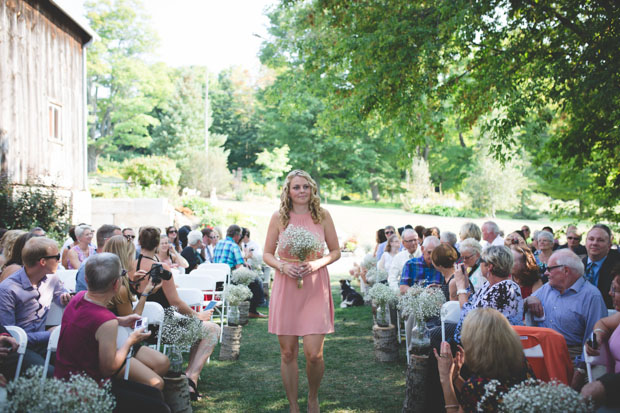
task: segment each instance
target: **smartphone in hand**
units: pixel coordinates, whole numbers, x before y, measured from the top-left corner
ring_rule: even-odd
[[[207,311],[212,309],[217,305],[218,301],[210,301],[205,307],[203,311]]]

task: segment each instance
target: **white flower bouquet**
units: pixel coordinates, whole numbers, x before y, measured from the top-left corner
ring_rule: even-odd
[[[545,382],[534,379],[528,379],[519,384],[515,385],[506,392],[500,392],[497,388],[500,384],[497,380],[493,380],[485,386],[485,393],[478,403],[478,409],[482,409],[486,401],[491,397],[499,401],[498,406],[498,412],[505,413],[517,412],[532,413],[561,413],[565,412],[580,413],[590,412],[594,410],[591,403],[582,399],[580,394],[568,386],[557,381]]]
[[[302,262],[309,258],[318,256],[324,249],[323,243],[313,233],[302,227],[289,225],[281,236],[282,247],[288,250],[288,253]],[[298,288],[302,288],[303,284],[303,280],[300,277],[297,281]]]
[[[382,269],[374,267],[370,269],[369,269],[366,274],[366,278],[367,284],[372,285],[380,283],[383,281],[386,281],[388,277],[388,273],[383,269]]]
[[[376,268],[378,260],[371,254],[367,254],[362,261],[360,265],[363,269],[369,270],[372,268]]]
[[[227,288],[226,294],[226,298],[231,306],[238,306],[242,302],[252,297],[252,293],[250,289],[245,285],[232,285]]]
[[[108,382],[101,387],[94,379],[84,375],[72,375],[68,381],[52,378],[46,378],[42,383],[43,366],[33,366],[17,379],[9,382],[6,387],[7,395],[6,412],[32,412],[37,413],[56,412],[60,413],[77,412],[112,412],[116,404],[115,398],[111,393],[111,382]]]
[[[399,298],[398,308],[405,317],[412,317],[416,320],[423,322],[429,319],[440,315],[441,307],[445,301],[445,296],[442,290],[438,288],[425,288],[419,285],[415,284],[407,290],[407,292]]]
[[[163,343],[180,347],[190,347],[200,340],[206,338],[208,334],[203,327],[202,321],[194,316],[187,316],[178,314],[176,307],[172,306],[165,309],[164,320],[162,328],[162,339]]]
[[[255,280],[257,276],[258,276],[256,272],[246,267],[242,266],[241,267],[232,271],[231,278],[232,282],[239,285],[243,285],[247,286]]]
[[[366,298],[372,300],[376,307],[380,307],[388,305],[396,305],[398,302],[398,297],[397,293],[385,284],[378,283],[371,287],[367,293]]]

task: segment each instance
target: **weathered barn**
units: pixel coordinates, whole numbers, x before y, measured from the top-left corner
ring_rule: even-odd
[[[90,195],[88,190],[86,124],[86,47],[93,38],[93,33],[52,0],[0,0],[0,172],[12,182],[21,185],[31,182],[47,185],[54,185],[71,200],[74,221],[90,222]]]

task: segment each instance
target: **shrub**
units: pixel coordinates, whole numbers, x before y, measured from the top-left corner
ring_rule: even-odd
[[[70,224],[71,218],[71,211],[69,203],[59,195],[57,187],[44,187],[40,185],[30,183],[22,187],[10,183],[3,177],[0,181],[0,226],[9,229],[21,229],[28,230],[37,226],[46,230],[51,238],[62,238]]]
[[[174,161],[166,157],[154,156],[146,156],[137,158],[127,159],[123,164],[121,171],[121,176],[125,179],[130,180],[139,185],[147,187],[153,185],[159,185],[163,186],[176,187],[179,181],[181,174]]]

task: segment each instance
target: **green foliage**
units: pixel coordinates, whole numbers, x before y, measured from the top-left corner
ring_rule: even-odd
[[[142,186],[146,186],[157,185],[175,187],[178,183],[180,177],[180,173],[174,161],[166,157],[150,156],[145,156],[126,160],[123,164],[121,174],[123,178]]]
[[[29,230],[35,227],[41,227],[47,232],[49,237],[60,240],[66,232],[71,222],[71,212],[68,200],[63,198],[56,187],[45,187],[35,183],[30,183],[23,187],[10,184],[5,178],[0,178],[0,228]]]
[[[421,214],[425,214],[441,216],[446,217],[466,217],[477,218],[482,216],[480,213],[471,209],[464,209],[450,206],[436,205],[412,205],[408,211],[412,213]]]
[[[288,164],[289,158],[288,159],[289,149],[288,145],[285,145],[280,148],[274,148],[272,151],[264,150],[258,154],[256,164],[262,167],[261,174],[268,180],[276,180],[282,177],[286,173],[291,170],[291,166]]]
[[[213,206],[207,199],[195,196],[193,197],[187,197],[182,200],[182,205],[185,207],[190,209],[193,213],[195,215],[201,219],[201,223],[209,224],[214,226],[223,224],[225,216],[221,210]]]

